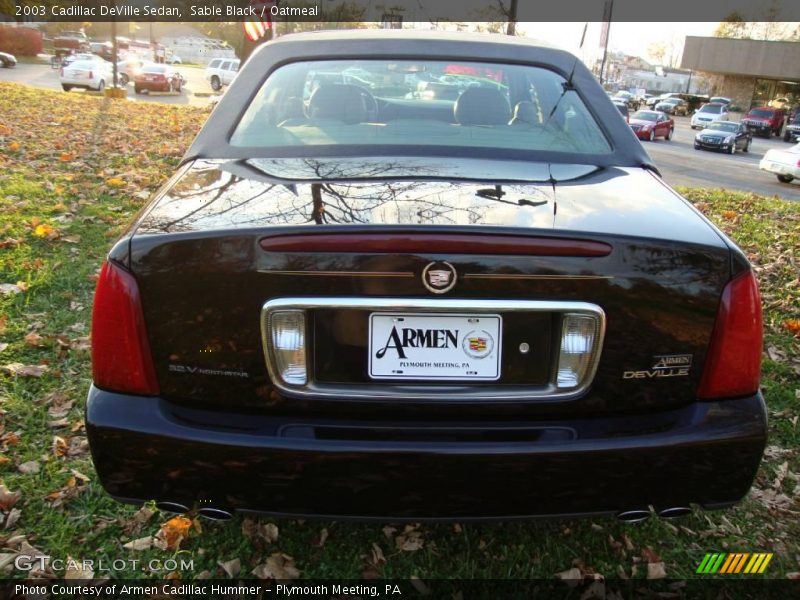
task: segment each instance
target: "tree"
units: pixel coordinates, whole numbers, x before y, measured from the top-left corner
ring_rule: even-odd
[[[646,52],[646,56],[651,59],[655,63],[659,65],[663,65],[667,52],[666,44],[662,41],[658,42],[654,42],[648,45]]]
[[[771,41],[791,41],[800,39],[800,27],[795,23],[782,22],[780,5],[776,1],[772,0],[772,2],[755,15],[756,21],[746,21],[741,13],[734,11],[721,21],[713,33],[715,37],[762,40]]]

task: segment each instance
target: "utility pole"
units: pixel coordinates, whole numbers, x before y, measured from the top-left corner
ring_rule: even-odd
[[[607,56],[608,40],[610,36],[610,26],[613,9],[613,0],[606,0],[604,5],[603,24],[603,29],[601,37],[601,43],[603,47],[603,53],[599,75],[599,79],[601,86],[604,82],[604,73]]]

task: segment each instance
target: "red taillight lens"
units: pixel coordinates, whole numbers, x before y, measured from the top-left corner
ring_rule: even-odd
[[[700,386],[698,392],[698,397],[704,399],[714,399],[747,395],[757,392],[759,384],[763,336],[761,302],[756,279],[753,271],[748,271],[732,279],[724,288]]]
[[[131,274],[114,263],[106,262],[102,267],[95,293],[92,322],[92,355],[93,379],[96,386],[113,391],[144,395],[157,395],[159,390],[148,342],[137,282]]]

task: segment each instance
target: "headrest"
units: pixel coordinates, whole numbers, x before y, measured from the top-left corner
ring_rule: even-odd
[[[532,101],[521,101],[515,105],[513,117],[509,123],[511,125],[527,125],[538,124],[540,121],[538,108]]]
[[[470,87],[460,94],[454,106],[454,115],[457,122],[463,125],[499,125],[508,123],[510,112],[510,107],[507,99],[500,91],[492,87]]]
[[[328,119],[337,120],[350,124],[359,123],[367,120],[367,109],[363,98],[364,90],[358,86],[347,84],[324,84],[315,90],[310,97],[308,108],[308,118],[313,119]]]

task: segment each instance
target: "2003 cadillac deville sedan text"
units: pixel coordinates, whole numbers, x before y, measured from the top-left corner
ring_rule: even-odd
[[[748,492],[765,446],[766,418],[759,383],[762,325],[757,283],[743,252],[661,179],[651,160],[587,69],[566,52],[518,39],[377,31],[291,35],[265,45],[251,57],[188,151],[182,165],[112,249],[99,277],[93,315],[93,379],[85,416],[94,462],[106,491],[123,501],[157,500],[164,506],[221,516],[238,511],[346,517],[464,519],[616,513],[631,521],[646,516],[650,505],[663,516],[683,514],[692,502],[710,508],[729,506]]]

